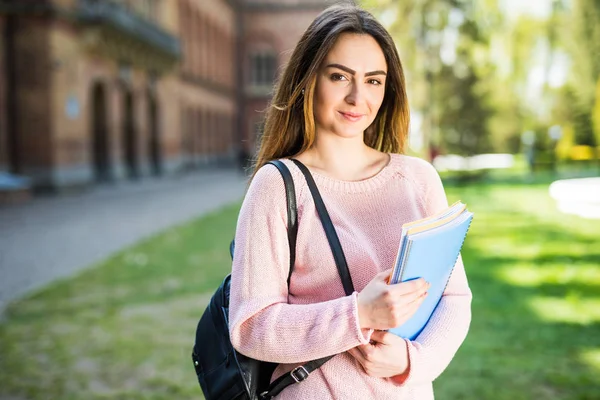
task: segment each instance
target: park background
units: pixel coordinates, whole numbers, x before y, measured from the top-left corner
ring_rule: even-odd
[[[302,1],[149,0],[117,1],[56,0],[52,1],[0,1],[1,52],[0,65],[0,268],[2,318],[0,324],[0,399],[202,399],[190,358],[195,326],[215,287],[230,270],[228,245],[234,233],[251,157],[271,89],[296,40],[314,16],[332,2]],[[366,0],[358,3],[374,13],[393,34],[406,72],[412,119],[409,153],[431,161],[442,176],[449,201],[463,200],[476,215],[462,253],[473,294],[473,319],[469,335],[450,366],[434,384],[437,399],[600,399],[600,48],[600,2],[592,0],[482,0]],[[93,244],[94,258],[78,257],[67,271],[60,266]],[[76,225],[69,242],[43,247]],[[111,230],[132,234],[108,247],[118,235]],[[136,230],[134,225],[156,220],[163,222]],[[221,182],[236,190],[223,196]]]

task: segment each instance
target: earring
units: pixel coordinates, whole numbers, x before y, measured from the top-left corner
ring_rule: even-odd
[[[305,89],[302,89],[301,92],[303,96],[305,92]]]

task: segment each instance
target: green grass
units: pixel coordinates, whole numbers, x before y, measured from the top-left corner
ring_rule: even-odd
[[[189,356],[196,323],[211,293],[229,269],[228,243],[234,231],[239,204],[198,220],[167,231],[126,250],[72,279],[62,281],[8,307],[0,332],[0,399],[139,399],[201,399]],[[461,198],[476,215],[463,253],[463,257],[474,295],[472,324],[469,336],[448,369],[434,384],[438,400],[600,399],[600,223],[557,213],[547,193],[547,184],[497,183],[447,187],[450,202]]]
[[[172,229],[123,251],[73,279],[62,281],[30,297],[13,304],[7,309],[4,322],[0,328],[0,396],[11,394],[19,399],[145,399],[195,399],[202,397],[193,370],[190,355],[195,333],[195,326],[209,298],[207,294],[215,288],[230,268],[228,250],[228,244],[234,231],[239,204],[197,221]]]
[[[532,184],[481,184],[447,189],[451,201],[461,198],[475,214],[463,256],[473,293],[473,318],[469,336],[450,366],[435,384],[437,399],[490,399],[499,400],[538,399],[600,399],[600,222],[557,213],[552,199],[547,195],[548,184]]]

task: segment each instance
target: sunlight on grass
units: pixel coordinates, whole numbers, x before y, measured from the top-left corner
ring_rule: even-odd
[[[55,283],[10,305],[0,329],[0,399],[39,400],[99,400],[120,399],[135,400],[202,399],[189,356],[196,324],[215,288],[231,268],[228,246],[234,232],[239,208],[237,204],[200,219],[173,228],[121,251],[78,275]],[[434,383],[437,400],[583,400],[600,399],[600,276],[600,224],[596,221],[568,218],[557,213],[547,195],[547,185],[482,184],[448,188],[449,200],[463,199],[476,216],[462,253],[473,294],[473,318],[468,337],[449,367]]]
[[[539,286],[545,284],[558,284],[562,285],[573,284],[600,285],[600,269],[596,266],[566,265],[546,265],[542,268],[534,266],[529,263],[503,267],[499,269],[496,274],[498,278],[512,285],[518,286],[529,287]]]
[[[587,349],[581,352],[580,357],[581,361],[597,371],[600,375],[600,348],[593,349]]]
[[[0,384],[0,399],[59,400],[99,399],[158,400],[175,398],[185,400],[202,398],[190,359],[190,350],[195,337],[195,326],[215,288],[230,270],[229,242],[234,232],[239,203],[203,217],[169,229],[123,250],[72,278],[58,281],[39,291],[12,303],[6,310],[6,319],[0,326]]]
[[[594,298],[584,298],[578,293],[573,291],[568,293],[565,298],[558,298],[538,296],[533,297],[528,300],[528,304],[532,311],[541,319],[548,322],[560,322],[587,325],[600,321],[600,297]]]

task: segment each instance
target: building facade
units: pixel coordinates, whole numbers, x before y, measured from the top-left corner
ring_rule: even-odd
[[[210,164],[237,162],[240,154],[251,155],[269,102],[276,74],[287,61],[294,46],[308,25],[332,1],[300,0],[0,0],[0,170],[29,177],[37,188],[58,188],[160,175]]]
[[[190,0],[180,0],[178,4],[180,19],[179,23],[182,52],[182,57],[178,72],[179,80],[180,112],[183,168],[213,163],[234,160],[237,149],[235,136],[236,120],[238,115],[236,98],[239,85],[236,78],[237,55],[236,50],[237,42],[236,9],[231,2],[215,0],[206,1]]]
[[[256,140],[262,130],[264,118],[264,111],[269,106],[274,80],[287,63],[297,42],[315,17],[335,1],[295,0],[245,0],[241,27],[244,39],[243,47],[242,74],[241,79],[243,83],[242,123],[240,129],[242,133],[241,142],[246,153],[251,154],[255,152],[257,144]]]
[[[6,102],[6,87],[7,79],[5,66],[6,52],[4,40],[0,40],[0,171],[8,170],[8,156],[6,124],[7,112],[8,112]],[[0,14],[0,37],[3,36],[3,32],[5,31],[5,17]]]

